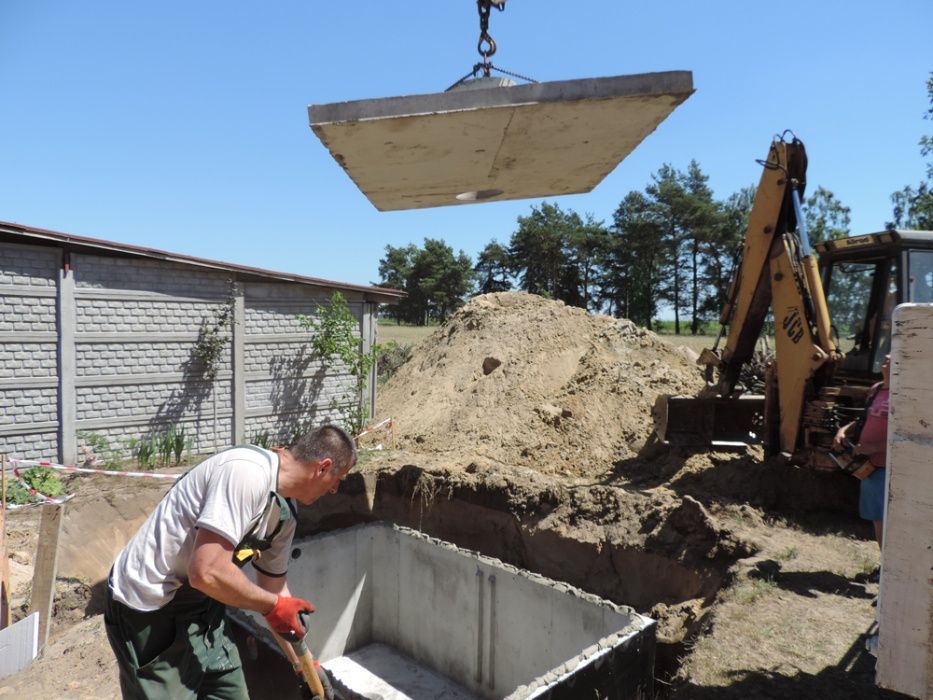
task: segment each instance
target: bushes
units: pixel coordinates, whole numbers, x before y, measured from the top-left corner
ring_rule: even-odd
[[[79,431],[77,436],[85,442],[83,461],[86,465],[108,470],[118,469],[123,461],[120,449],[112,445],[110,441],[105,435],[93,432]]]
[[[328,305],[317,305],[315,317],[299,315],[295,318],[303,328],[312,333],[310,345],[316,356],[324,362],[337,361],[343,365],[343,370],[354,379],[353,394],[348,405],[333,400],[331,407],[341,412],[348,431],[352,434],[357,434],[362,430],[369,413],[363,399],[363,391],[379,351],[378,345],[365,350],[363,341],[359,334],[359,322],[350,310],[346,300],[340,292],[334,292]]]
[[[31,488],[48,497],[56,497],[64,494],[64,485],[59,477],[54,471],[41,467],[32,467],[22,473],[22,479]],[[18,481],[13,481],[7,486],[6,499],[7,503],[22,505],[34,502],[36,500],[28,490]]]
[[[379,384],[382,384],[398,370],[400,366],[407,362],[411,355],[413,346],[411,345],[401,345],[394,341],[389,342],[380,346],[377,356],[377,375]]]

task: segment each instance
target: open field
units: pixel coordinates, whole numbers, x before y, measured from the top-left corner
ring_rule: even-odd
[[[686,334],[677,335],[671,334],[660,334],[659,337],[663,340],[673,345],[678,345],[687,347],[699,353],[706,348],[712,348],[716,340],[716,335],[708,335],[696,334],[698,335]]]
[[[400,325],[390,321],[380,321],[378,326],[377,341],[380,344],[387,344],[394,341],[400,345],[415,345],[435,331],[439,326],[422,326]]]

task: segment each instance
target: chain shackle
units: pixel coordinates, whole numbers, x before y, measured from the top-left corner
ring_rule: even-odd
[[[489,78],[491,67],[489,58],[495,54],[497,47],[496,43],[490,35],[488,31],[489,23],[489,18],[492,6],[495,6],[500,11],[504,10],[505,0],[477,0],[477,8],[480,20],[480,36],[477,46],[477,50],[483,60],[483,71],[485,76]]]
[[[480,35],[480,38],[477,47],[478,52],[484,59],[484,61],[496,53],[496,42],[487,34]]]

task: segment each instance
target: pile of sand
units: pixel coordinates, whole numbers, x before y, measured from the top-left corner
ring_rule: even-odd
[[[399,446],[412,451],[442,453],[466,464],[480,458],[506,464],[529,466],[546,473],[592,474],[610,469],[615,462],[636,455],[651,434],[651,408],[658,394],[696,392],[703,383],[688,351],[673,346],[627,320],[592,315],[583,310],[525,293],[498,293],[476,297],[415,348],[411,357],[379,391],[379,415],[394,418]]]

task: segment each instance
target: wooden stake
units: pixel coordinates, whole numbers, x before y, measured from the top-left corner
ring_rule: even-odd
[[[36,554],[29,613],[38,612],[40,616],[39,625],[39,648],[43,648],[47,641],[50,628],[54,599],[59,539],[63,517],[64,505],[60,504],[42,506],[37,550]]]
[[[10,583],[9,562],[6,541],[5,519],[6,489],[6,473],[7,461],[5,455],[0,455],[0,503],[0,630],[8,627],[11,623]]]

